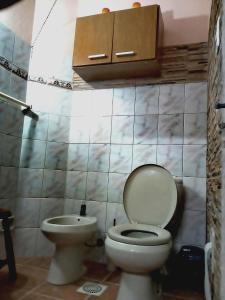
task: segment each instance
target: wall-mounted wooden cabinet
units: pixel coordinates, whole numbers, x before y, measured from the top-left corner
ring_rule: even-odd
[[[119,78],[125,78],[158,75],[160,70],[159,59],[159,54],[163,28],[159,5],[154,5],[134,9],[130,9],[106,14],[77,18],[73,62],[73,68],[85,81],[103,80]]]

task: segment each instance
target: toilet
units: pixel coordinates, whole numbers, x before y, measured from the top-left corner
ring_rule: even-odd
[[[172,245],[172,238],[170,232],[165,229],[172,219],[176,210],[183,181],[174,179],[170,172],[161,166],[148,164],[141,166],[134,170],[129,176],[124,187],[123,200],[124,208],[130,223],[116,226],[109,228],[105,244],[107,255],[112,262],[123,271],[119,290],[117,300],[158,300],[159,296],[151,279],[151,272],[161,268],[165,263],[168,258]]]

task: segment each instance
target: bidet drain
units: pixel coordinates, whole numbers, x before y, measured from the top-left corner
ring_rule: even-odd
[[[100,285],[93,283],[89,283],[85,285],[84,284],[83,289],[84,291],[91,294],[95,294],[100,292],[102,291],[102,287]]]
[[[78,292],[90,295],[100,296],[105,291],[107,287],[108,286],[100,284],[93,282],[87,282],[85,283],[77,290]]]

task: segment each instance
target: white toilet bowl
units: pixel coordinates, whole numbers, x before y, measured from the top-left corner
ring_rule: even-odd
[[[123,270],[119,291],[117,296],[117,300],[158,300],[159,296],[156,291],[151,278],[151,272],[161,268],[165,263],[168,258],[172,244],[172,240],[170,232],[164,229],[173,217],[177,206],[178,188],[174,179],[170,173],[162,167],[154,165],[146,165],[138,168],[131,173],[126,182],[124,190],[123,201],[125,210],[130,223],[116,226],[109,229],[105,244],[106,249],[106,253],[114,264]]]
[[[83,255],[82,257],[83,247],[84,243],[90,239],[94,234],[96,230],[96,223],[97,221],[95,217],[82,217],[78,215],[66,215],[47,219],[42,222],[41,229],[46,238],[55,244],[55,252],[51,264],[49,271],[48,278],[48,282],[53,284],[60,285],[67,284],[76,280],[81,277],[85,270],[82,261]]]

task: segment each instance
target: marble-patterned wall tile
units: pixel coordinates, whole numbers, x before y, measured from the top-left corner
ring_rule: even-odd
[[[48,114],[46,113],[34,111],[38,114],[38,121],[26,116],[24,117],[23,134],[23,138],[34,139],[43,140],[43,141],[47,140],[48,126]]]
[[[205,212],[199,211],[197,211],[185,210],[182,217],[182,221],[179,227],[178,235],[177,236],[174,241],[175,247],[186,244],[187,245],[193,245],[197,246],[204,247],[206,240],[206,217]]]
[[[67,172],[66,181],[66,188],[65,195],[67,198],[84,199],[85,199],[86,180],[87,174],[86,172],[78,171],[69,171]]]
[[[53,115],[49,115],[49,119],[48,136],[48,141],[63,142],[68,142],[69,140],[69,134],[70,122],[70,118],[65,116]]]
[[[1,92],[6,93],[4,94],[9,94],[10,92],[10,83],[11,73],[5,69],[1,66],[0,67],[0,86]]]
[[[56,69],[54,73],[56,78],[60,78],[61,80],[70,81],[70,83],[73,79],[73,75],[74,73],[72,68],[71,67],[71,62],[72,52],[71,54],[67,53],[64,53],[64,57],[60,61],[59,59],[55,65],[55,67]],[[73,36],[71,33],[70,36]],[[70,23],[72,23],[71,21]]]
[[[111,143],[120,144],[132,144],[133,142],[133,135],[134,117],[132,116],[113,116],[112,121],[112,130]]]
[[[76,205],[76,201],[80,201],[79,200],[73,199],[64,199],[64,215],[76,214],[75,205]]]
[[[15,197],[17,190],[18,172],[19,172],[18,168],[12,167],[0,167],[0,198],[6,198]]]
[[[46,148],[46,143],[45,141],[35,140],[26,139],[22,139],[22,143],[20,161],[20,167],[25,168],[39,169],[43,169],[44,168],[44,164]]]
[[[55,170],[49,170],[45,169],[44,171],[43,186],[43,197],[51,197],[60,198],[64,197],[65,192],[66,180],[66,173],[65,171]]]
[[[56,88],[52,86],[31,81],[27,81],[27,98],[32,105],[33,110],[35,111],[47,113],[52,113],[54,105],[54,93],[53,89],[55,89]]]
[[[184,99],[185,101],[184,92],[184,84],[171,84],[169,85],[162,85],[160,86],[159,107],[159,113],[162,114],[170,114],[183,113],[184,111]]]
[[[55,247],[54,243],[50,242],[44,235],[39,228],[37,231],[37,238],[35,250],[35,256],[40,257],[49,257],[53,256]]]
[[[156,115],[147,115],[143,116],[135,116],[134,133],[134,144],[156,144],[157,142],[157,136],[158,120],[158,116]]]
[[[170,171],[174,176],[182,176],[182,145],[158,145],[157,148],[157,164],[158,164],[164,167]]]
[[[155,85],[156,86],[144,86],[136,87],[136,94],[135,111],[135,115],[157,114],[158,114],[159,107],[158,109],[159,103],[159,86]]]
[[[197,114],[184,114],[184,144],[206,144],[207,142],[207,115],[204,113],[199,113]]]
[[[107,190],[108,178],[108,174],[106,173],[94,172],[90,172],[88,173],[87,182],[87,196],[86,194],[87,200],[106,201],[107,201]]]
[[[13,55],[14,42],[15,38],[14,33],[9,29],[1,23],[0,26],[0,56],[1,56],[9,60],[10,61],[12,61]]]
[[[13,62],[15,65],[20,67],[26,70],[28,70],[29,66],[30,55],[31,47],[28,43],[24,41],[20,38],[17,36],[15,36],[15,41],[13,55]]]
[[[86,209],[87,215],[88,216],[96,217],[97,219],[97,227],[98,231],[103,232],[105,232],[106,213],[106,204],[105,202],[93,201],[86,201],[85,203],[87,207]]]
[[[17,228],[15,231],[15,238],[14,242],[15,256],[18,257],[31,257],[35,255],[35,251],[37,238],[38,229],[36,228]]]
[[[183,184],[185,195],[185,207],[186,209],[204,211],[206,210],[206,178],[187,177],[183,177]]]
[[[80,215],[81,206],[82,204],[86,204],[87,201],[85,200],[81,200],[75,199],[74,203],[74,207],[73,210],[75,214]]]
[[[98,90],[92,90],[91,93],[91,99],[90,103],[91,107],[91,113],[92,115],[101,116],[111,116],[112,114],[112,109],[113,93],[113,89],[102,89]]]
[[[203,112],[206,113],[207,111],[207,84],[206,82],[203,82],[199,83],[191,83],[185,84],[185,113],[199,113]]]
[[[121,224],[125,224],[129,223],[128,219],[125,212],[123,204],[117,203],[107,203],[107,211],[106,228],[107,232],[109,228],[113,226],[114,222],[114,218],[115,220],[117,225]]]
[[[134,115],[134,111],[135,95],[135,88],[133,87],[130,87],[126,88],[118,88],[114,89],[113,104],[113,115]]]
[[[176,114],[174,115],[161,115],[159,116],[158,135],[158,144],[183,144],[183,114]]]
[[[23,124],[24,116],[20,109],[16,108],[18,107],[11,106],[7,104],[3,103],[0,102],[0,131],[6,134],[12,135],[14,136],[21,137],[22,135]]]
[[[91,123],[89,118],[85,117],[73,117],[71,118],[70,127],[70,134],[69,139],[70,143],[89,143],[89,139],[90,127]]]
[[[87,170],[88,158],[88,151],[89,145],[87,144],[69,144],[68,150],[67,165],[67,170],[74,171],[85,171]]]
[[[99,172],[108,172],[109,168],[109,161],[110,149],[110,145],[108,144],[91,144],[90,147],[89,151],[89,155],[88,170],[94,172],[94,171]]]
[[[197,177],[206,177],[206,146],[204,145],[184,145],[183,148],[183,174],[184,176]]]
[[[93,100],[92,95],[92,90],[84,90],[82,91],[73,91],[72,94],[72,106],[71,115],[74,116],[90,116],[92,112],[91,109],[91,100]]]
[[[8,135],[0,134],[1,143],[0,144],[0,164],[3,166],[13,167],[17,167],[19,166],[20,158],[21,142],[22,144],[21,138],[16,137]]]
[[[19,169],[18,186],[18,195],[19,197],[30,198],[38,198],[42,196],[42,188],[43,174],[43,170],[41,169],[35,169],[21,168]]]
[[[21,78],[18,76],[14,74],[11,74],[10,87],[10,94],[11,96],[20,100],[24,102],[26,102],[26,98],[27,82],[25,79]]]
[[[93,143],[110,143],[111,131],[111,117],[97,117],[92,119],[91,133],[90,138],[90,142]]]
[[[115,202],[122,203],[123,201],[123,194],[124,186],[128,176],[128,174],[109,173],[108,193],[108,201],[111,202]]]
[[[52,94],[53,100],[53,104],[51,112],[53,114],[55,114],[63,116],[69,116],[71,115],[71,111],[72,103],[71,105],[72,99],[72,94],[71,90],[61,89],[63,88],[54,87]]]
[[[132,146],[130,145],[111,145],[110,162],[110,172],[127,173],[129,173],[131,170],[132,158]]]
[[[156,157],[157,149],[156,145],[134,145],[133,148],[133,158],[132,169],[134,169],[138,167],[139,166],[147,164],[156,164]]]
[[[40,199],[34,198],[17,198],[16,201],[16,226],[19,227],[27,228],[38,227],[39,225],[40,202]]]
[[[44,198],[40,199],[40,214],[39,223],[41,226],[42,221],[48,218],[50,218],[62,215],[64,207],[64,200],[59,198]]]
[[[46,151],[45,168],[47,169],[51,169],[66,170],[67,168],[68,148],[68,144],[63,143],[49,142],[48,141]]]

